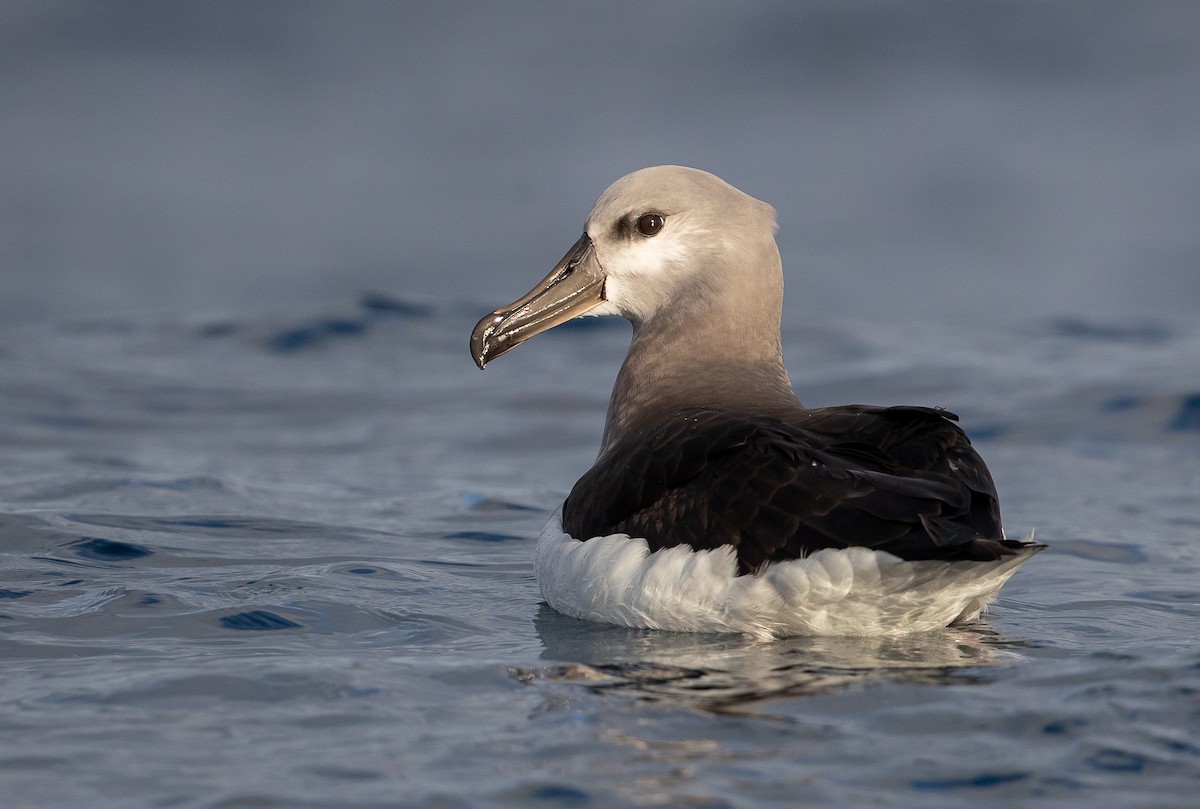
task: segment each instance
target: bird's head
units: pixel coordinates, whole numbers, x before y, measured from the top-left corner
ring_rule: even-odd
[[[540,332],[581,315],[621,315],[638,327],[668,312],[679,315],[761,294],[764,286],[777,295],[782,295],[782,280],[774,238],[775,210],[705,171],[677,166],[658,166],[631,173],[612,184],[599,198],[588,217],[584,233],[547,277],[520,299],[482,318],[470,338],[472,355],[479,367]]]

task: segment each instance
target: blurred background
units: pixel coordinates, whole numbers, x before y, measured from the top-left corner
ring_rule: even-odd
[[[1002,319],[1069,315],[1136,318],[1200,313],[1200,2],[1174,2],[818,2],[390,3],[0,0],[0,322],[6,324],[148,312],[209,315],[354,297],[368,289],[405,297],[454,298],[489,308],[523,293],[575,240],[593,200],[614,178],[647,164],[678,163],[707,169],[778,208],[791,318]]]

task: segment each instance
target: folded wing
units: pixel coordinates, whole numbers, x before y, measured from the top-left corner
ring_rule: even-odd
[[[856,405],[802,411],[785,420],[743,413],[702,410],[675,412],[630,432],[604,453],[575,486],[563,509],[564,529],[578,540],[618,533],[646,538],[652,551],[683,544],[698,550],[730,545],[736,548],[740,573],[750,573],[769,563],[802,557],[820,549],[859,546],[892,553],[904,559],[989,560],[1015,552],[1022,544],[1004,539],[994,485],[987,469],[949,412],[919,407],[882,408]]]

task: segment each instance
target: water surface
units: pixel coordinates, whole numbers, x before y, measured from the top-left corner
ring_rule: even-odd
[[[995,473],[1010,534],[1036,533],[1049,547],[1008,584],[989,618],[979,625],[898,639],[794,639],[769,643],[603,627],[565,618],[540,604],[530,564],[537,531],[595,455],[611,380],[629,335],[623,322],[595,321],[550,332],[478,373],[469,360],[465,338],[485,304],[403,300],[377,295],[316,308],[180,321],[152,316],[12,328],[0,332],[0,781],[20,805],[233,807],[698,806],[1191,806],[1200,768],[1200,377],[1200,329],[1178,321],[1039,319],[967,332],[928,324],[817,323],[786,328],[785,349],[799,394],[810,406],[858,401],[943,405],[959,412]]]

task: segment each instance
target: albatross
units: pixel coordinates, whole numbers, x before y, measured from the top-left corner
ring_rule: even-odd
[[[795,635],[882,635],[928,630],[977,619],[1015,570],[1045,545],[1005,538],[993,477],[950,411],[932,407],[851,405],[810,409],[800,405],[784,366],[781,344],[783,277],[774,209],[707,172],[675,165],[641,169],[617,180],[600,196],[586,221],[585,232],[534,290],[481,319],[471,335],[471,355],[479,367],[539,333],[581,315],[619,315],[633,323],[632,341],[613,388],[598,457],[545,526],[535,551],[535,573],[545,602],[567,616],[630,627],[697,632],[744,633],[765,639]]]

